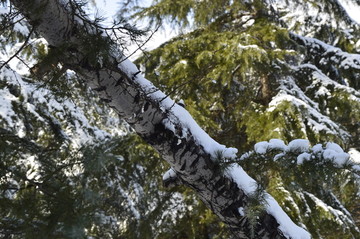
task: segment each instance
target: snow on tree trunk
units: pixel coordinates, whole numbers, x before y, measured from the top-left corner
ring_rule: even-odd
[[[104,41],[109,40],[101,31],[77,15],[72,3],[64,0],[25,0],[13,0],[11,1],[47,41],[52,49],[61,49],[58,61],[67,68],[75,71],[105,101],[124,119],[130,124],[141,137],[154,147],[171,166],[182,183],[194,189],[203,202],[230,227],[236,238],[311,238],[307,232],[293,223],[271,196],[266,194],[265,201],[265,212],[261,214],[255,224],[250,222],[246,210],[249,198],[256,188],[255,181],[246,174],[240,166],[234,164],[223,172],[217,155],[227,159],[236,157],[237,149],[228,148],[216,142],[201,129],[186,110],[177,104],[154,86],[150,82],[143,78],[138,69],[117,50],[115,44],[108,41],[110,45],[107,58],[101,57],[100,53],[91,60],[88,51],[93,48],[95,53],[99,48],[94,42],[83,40],[101,36]]]

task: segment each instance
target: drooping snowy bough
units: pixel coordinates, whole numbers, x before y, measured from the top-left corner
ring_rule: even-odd
[[[224,171],[220,169],[219,163],[216,159],[219,154],[224,158],[235,159],[237,150],[233,148],[228,148],[216,142],[201,129],[186,110],[177,104],[156,88],[153,84],[142,77],[135,65],[125,58],[115,45],[102,31],[78,14],[79,9],[74,7],[72,1],[60,0],[13,0],[11,1],[35,28],[37,32],[45,38],[52,49],[58,49],[58,62],[67,68],[75,71],[105,101],[124,119],[132,126],[139,135],[156,149],[172,168],[164,177],[164,181],[179,181],[195,190],[204,203],[230,227],[236,238],[297,238],[301,239],[310,238],[309,233],[294,224],[270,195],[265,194],[265,211],[258,219],[256,223],[250,223],[246,213],[247,199],[256,189],[256,182],[248,176],[241,167],[235,164]],[[104,48],[97,45],[99,41],[108,45]],[[103,55],[105,49],[107,54]]]

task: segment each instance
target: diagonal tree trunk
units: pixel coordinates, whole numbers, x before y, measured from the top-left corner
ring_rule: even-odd
[[[304,230],[296,226],[282,210],[271,196],[267,195],[266,199],[265,212],[261,214],[254,225],[246,215],[246,209],[248,197],[254,190],[254,181],[237,165],[230,166],[227,170],[223,171],[215,155],[220,155],[225,158],[235,158],[237,150],[220,145],[207,135],[195,122],[186,110],[175,103],[140,75],[138,70],[131,62],[127,60],[111,41],[94,25],[77,16],[78,12],[71,1],[61,0],[11,0],[15,6],[47,41],[52,49],[58,49],[60,63],[78,73],[83,80],[124,119],[132,126],[139,135],[157,150],[166,161],[170,164],[174,171],[169,173],[174,178],[192,188],[206,205],[227,224],[234,233],[235,238],[310,238],[309,234]],[[107,44],[108,55],[104,57],[99,54],[104,50],[91,38],[96,38]],[[89,48],[99,56],[92,59],[89,55]],[[164,180],[168,181],[169,177]]]

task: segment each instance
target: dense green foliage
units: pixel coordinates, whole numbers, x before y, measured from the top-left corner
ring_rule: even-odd
[[[359,171],[352,167],[356,156],[342,165],[326,160],[325,156],[310,147],[301,151],[287,151],[269,147],[264,153],[253,149],[256,142],[278,138],[289,144],[295,138],[307,138],[312,145],[331,141],[356,154],[360,151],[360,92],[360,57],[359,26],[348,17],[337,0],[310,1],[286,0],[277,3],[258,0],[249,1],[197,0],[157,0],[150,8],[136,9],[136,17],[146,17],[152,24],[167,20],[176,28],[188,31],[138,59],[137,63],[145,69],[146,77],[177,101],[184,100],[187,108],[200,125],[218,142],[240,149],[239,164],[274,197],[293,220],[311,232],[314,238],[360,238],[360,192]],[[230,238],[227,228],[183,185],[169,190],[162,187],[161,176],[168,168],[156,152],[138,138],[120,118],[80,82],[76,75],[51,61],[52,55],[43,41],[39,39],[27,24],[19,19],[8,18],[1,13],[0,64],[22,48],[22,52],[7,65],[0,68],[0,237],[11,238]],[[253,195],[247,208],[247,216],[254,221],[264,208],[258,203],[262,195]],[[44,69],[40,74],[29,75],[27,67],[32,68],[38,61]],[[310,159],[298,164],[298,155],[308,152]],[[90,60],[96,60],[97,55],[89,51]],[[226,173],[227,162],[222,162],[222,172]]]
[[[242,150],[251,150],[255,142],[277,138],[289,142],[296,138],[306,138],[313,144],[331,141],[339,144],[346,149],[359,150],[359,87],[358,82],[360,70],[359,55],[350,55],[359,51],[359,25],[350,19],[338,1],[287,1],[268,4],[264,1],[188,1],[180,7],[165,0],[141,11],[140,15],[156,20],[166,19],[180,27],[187,27],[191,18],[194,22],[195,30],[173,39],[147,54],[136,62],[145,69],[146,77],[158,85],[173,98],[185,101],[187,108],[207,132],[218,141]],[[315,238],[359,238],[359,175],[348,170],[341,170],[330,163],[321,163],[322,155],[312,155],[317,159],[300,165],[296,163],[297,154],[282,157],[276,160],[272,160],[276,154],[272,150],[264,155],[253,154],[239,163],[271,193],[295,222],[305,226]]]

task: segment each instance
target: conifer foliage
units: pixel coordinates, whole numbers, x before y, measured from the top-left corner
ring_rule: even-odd
[[[359,119],[360,105],[359,90],[360,56],[359,25],[347,13],[340,1],[188,1],[181,7],[163,0],[141,11],[138,15],[155,20],[168,21],[176,27],[194,29],[169,41],[137,61],[144,67],[147,77],[159,85],[174,98],[185,100],[187,108],[207,131],[217,140],[250,152],[242,156],[239,163],[270,192],[296,222],[305,226],[315,238],[359,238],[359,170],[355,166],[359,161]],[[337,164],[326,142],[335,142],[351,154],[351,158],[345,154],[343,163]],[[307,139],[305,148],[291,150],[291,145],[296,145],[296,138]],[[271,143],[274,138],[281,139],[279,145]],[[264,140],[262,149],[260,143],[252,150],[255,143]],[[340,154],[344,153],[342,149],[335,149]],[[190,18],[193,25],[188,28]]]
[[[232,175],[234,165],[240,165],[260,184],[246,196],[246,204],[237,209],[247,237],[258,238],[269,199],[264,189],[273,196],[295,223],[310,232],[313,238],[360,238],[360,232],[360,127],[360,83],[360,26],[347,13],[338,0],[307,1],[289,0],[269,1],[255,0],[241,1],[207,0],[157,0],[148,8],[136,8],[134,17],[145,17],[155,24],[168,20],[173,26],[187,31],[137,60],[150,80],[172,98],[186,103],[186,108],[203,128],[218,142],[237,148],[242,152],[238,158],[230,158],[221,151],[216,152],[214,163],[215,175]],[[59,47],[49,46],[34,29],[36,22],[28,22],[12,7],[1,8],[0,65],[0,237],[5,238],[233,238],[226,226],[201,202],[193,191],[182,185],[169,189],[163,188],[161,174],[168,169],[158,153],[135,135],[133,131],[108,105],[109,99],[97,95],[104,90],[99,88],[88,89],[80,75],[69,69],[61,54],[73,46],[65,45]],[[94,35],[80,39],[82,49],[70,49],[73,54],[83,53],[82,67],[99,69],[109,61],[108,53],[115,42],[124,50],[124,43],[143,33],[121,19],[111,28],[102,27],[98,20],[85,22],[84,31]],[[69,1],[76,17],[88,21],[83,2]],[[360,1],[351,2],[360,8]],[[104,34],[112,41],[104,41]]]

